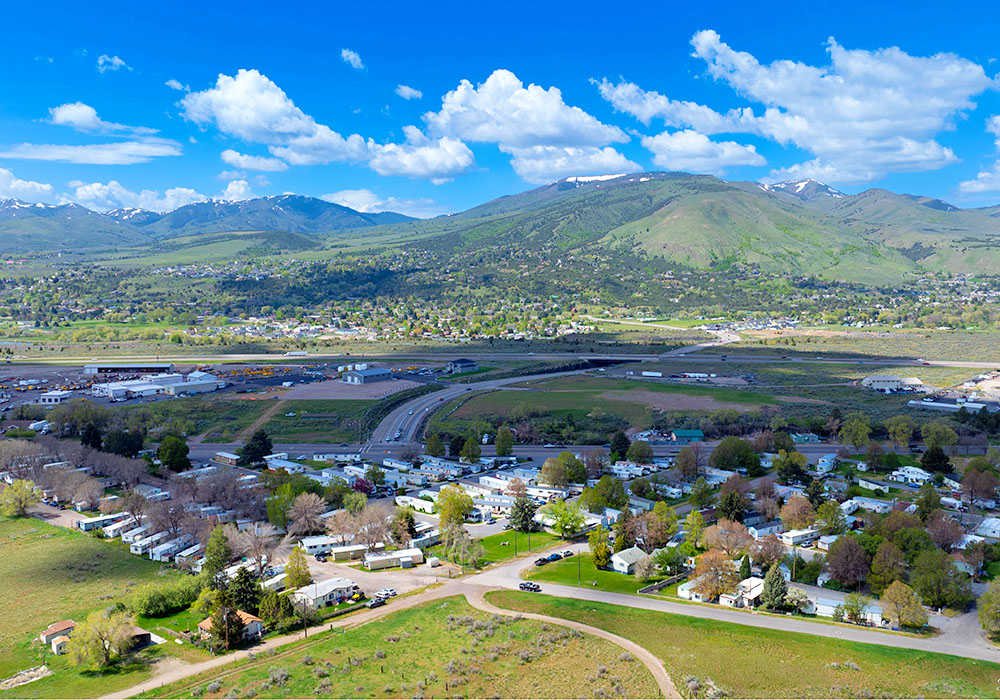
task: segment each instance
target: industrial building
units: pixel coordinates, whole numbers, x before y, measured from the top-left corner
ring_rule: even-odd
[[[83,374],[150,374],[171,373],[175,373],[175,366],[171,363],[97,363],[84,365]]]
[[[392,374],[389,370],[378,368],[354,370],[344,372],[343,377],[343,382],[351,384],[367,384],[382,381],[390,380],[393,378]]]

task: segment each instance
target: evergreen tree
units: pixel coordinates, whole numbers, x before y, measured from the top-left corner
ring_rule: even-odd
[[[425,450],[428,455],[436,457],[445,457],[445,447],[439,434],[435,433],[428,438],[426,443]]]
[[[475,439],[470,437],[465,442],[461,450],[460,459],[468,463],[474,463],[478,461],[481,455],[481,448]]]
[[[744,510],[743,505],[743,501],[740,495],[737,491],[728,491],[722,498],[717,508],[718,513],[720,518],[742,522]]]
[[[297,546],[292,549],[285,567],[285,571],[286,577],[284,582],[286,590],[293,590],[306,585],[311,582],[312,578],[304,552],[300,547]]]
[[[456,435],[451,437],[449,442],[448,451],[449,456],[453,458],[459,457],[462,450],[466,442],[466,438],[461,435]]]
[[[102,445],[102,437],[99,429],[92,423],[87,423],[80,432],[80,441],[82,445],[96,450],[100,450]]]
[[[751,563],[748,555],[745,554],[742,559],[741,562],[739,574],[741,580],[745,580],[751,577]]]
[[[535,526],[534,518],[537,507],[535,503],[530,499],[526,497],[521,497],[516,499],[511,511],[510,520],[511,525],[519,532],[527,533],[533,530]]]
[[[209,537],[205,552],[205,561],[202,567],[202,574],[207,581],[213,581],[217,574],[227,568],[232,560],[233,556],[230,544],[222,525],[216,525]]]
[[[188,456],[189,448],[185,441],[180,437],[173,435],[167,435],[162,440],[158,449],[157,455],[163,465],[172,471],[177,472],[185,471],[191,468],[191,463]]]
[[[287,594],[279,594],[273,591],[266,591],[261,599],[259,617],[261,617],[267,627],[272,630],[285,624],[295,616],[295,610]]]
[[[631,444],[628,438],[622,430],[617,430],[611,437],[609,441],[612,461],[619,460],[624,458]]]
[[[761,598],[761,604],[766,608],[772,610],[780,610],[784,608],[786,595],[788,591],[786,582],[781,571],[779,563],[774,563],[765,576]]]
[[[495,451],[497,456],[511,456],[513,449],[513,436],[511,430],[506,426],[501,426],[497,432],[495,440]]]
[[[921,467],[932,474],[938,472],[949,473],[951,470],[951,464],[949,459],[940,446],[933,446],[928,449],[921,458]]]
[[[251,436],[245,445],[241,454],[239,462],[241,466],[247,466],[259,464],[263,462],[265,456],[272,454],[273,448],[271,439],[267,432],[262,429],[258,429]]]
[[[253,574],[246,568],[241,566],[229,583],[226,595],[230,603],[238,609],[254,614],[258,613],[262,589]]]
[[[237,612],[239,608],[229,600],[227,595],[223,594],[220,598],[219,604],[211,616],[212,625],[211,636],[215,646],[220,649],[227,650],[233,649],[241,643],[245,626]]]

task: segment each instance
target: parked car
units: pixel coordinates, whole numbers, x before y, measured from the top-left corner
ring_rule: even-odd
[[[548,561],[553,562],[554,562],[558,561],[562,559],[562,555],[558,553],[553,553],[546,557]]]
[[[350,601],[354,602],[358,602],[366,599],[366,594],[361,591],[357,591],[350,597]]]
[[[519,589],[523,591],[535,592],[539,592],[542,590],[538,584],[531,582],[523,582],[519,584]]]
[[[377,597],[369,600],[365,605],[367,608],[372,609],[382,606],[386,604],[386,599]]]
[[[534,566],[543,566],[550,562],[547,558],[540,558],[535,560],[534,564],[536,565]]]
[[[317,559],[315,560],[321,562],[325,562],[327,561],[327,557],[323,554],[321,553],[317,553],[314,558]]]
[[[561,553],[562,558],[567,558],[573,556],[574,553],[570,550],[566,550]]]
[[[376,597],[384,597],[386,598],[391,597],[395,597],[397,594],[395,590],[391,588],[385,588],[375,593]]]

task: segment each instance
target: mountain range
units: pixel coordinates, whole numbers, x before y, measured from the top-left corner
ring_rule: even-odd
[[[100,214],[75,204],[47,205],[0,199],[0,239],[8,256],[47,252],[152,249],[173,238],[196,242],[199,235],[254,231],[279,231],[312,236],[325,245],[371,228],[387,235],[398,246],[418,237],[424,246],[456,251],[525,246],[571,250],[594,246],[639,252],[697,268],[749,265],[767,271],[868,283],[893,284],[923,272],[992,274],[1000,260],[1000,206],[964,210],[939,199],[872,189],[851,196],[812,179],[765,185],[682,173],[650,173],[568,178],[517,194],[502,197],[457,214],[422,221],[394,213],[364,213],[309,196],[285,195],[233,202],[215,200],[186,205],[166,214],[125,207]]]

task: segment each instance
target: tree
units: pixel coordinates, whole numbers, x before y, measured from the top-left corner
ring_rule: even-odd
[[[803,496],[794,493],[787,501],[781,510],[781,519],[786,529],[799,529],[811,527],[816,519],[816,515],[810,502]]]
[[[540,482],[558,488],[564,487],[568,482],[568,476],[565,462],[556,458],[547,458],[541,467]]]
[[[288,509],[288,516],[292,522],[291,533],[300,533],[307,534],[324,531],[324,522],[321,516],[327,511],[327,503],[321,496],[310,492],[304,492],[297,495]]]
[[[823,482],[817,479],[812,479],[805,489],[804,494],[814,508],[818,508],[821,504],[827,500],[824,487]]]
[[[174,472],[180,472],[185,471],[191,468],[191,463],[188,457],[189,448],[185,441],[181,438],[174,435],[167,435],[162,440],[157,451],[157,455],[160,461],[165,467]]]
[[[439,434],[433,433],[427,440],[425,448],[427,454],[434,457],[443,457],[445,454],[445,447]]]
[[[739,573],[741,580],[745,580],[750,577],[751,573],[751,564],[749,556],[745,554],[741,561]]]
[[[876,470],[883,466],[885,461],[885,452],[880,443],[873,440],[868,443],[865,454],[865,459],[868,465],[874,470]]]
[[[706,547],[723,551],[730,556],[734,556],[746,550],[752,540],[745,526],[738,522],[721,518],[717,524],[710,527],[705,531],[704,538]]]
[[[254,614],[258,613],[262,588],[252,573],[246,568],[241,566],[230,580],[226,591],[229,601],[238,609]]]
[[[902,553],[896,545],[889,541],[882,541],[872,561],[871,571],[868,580],[873,593],[879,595],[894,582],[904,580],[906,572],[906,561]]]
[[[110,609],[92,612],[83,624],[79,625],[73,632],[68,647],[68,653],[75,664],[79,666],[94,665],[103,667],[110,665],[113,657],[121,657],[127,654],[131,648],[133,633],[136,622],[134,617],[123,611]]]
[[[911,583],[915,591],[926,603],[935,607],[962,607],[972,598],[967,577],[957,569],[949,555],[937,548],[921,552],[915,560],[911,575]]]
[[[348,513],[355,514],[360,513],[365,507],[367,503],[367,496],[363,493],[355,491],[351,491],[343,494],[342,504],[344,508]]]
[[[474,463],[478,461],[481,455],[481,449],[478,443],[474,438],[470,437],[465,442],[461,450],[460,458],[463,462],[470,463]]]
[[[565,465],[567,482],[577,484],[584,484],[587,480],[587,472],[585,464],[580,460],[570,451],[563,451],[558,457],[559,461]]]
[[[512,455],[513,449],[513,436],[511,430],[505,425],[499,428],[496,434],[495,443],[495,452],[497,456],[508,456]]]
[[[910,587],[901,581],[897,580],[890,585],[883,593],[880,600],[884,618],[888,620],[894,628],[898,628],[902,626],[917,628],[923,627],[927,623],[928,617],[924,610],[920,599]]]
[[[927,482],[921,486],[918,492],[916,503],[917,508],[916,513],[921,520],[926,522],[932,513],[939,509],[941,505],[941,498],[937,491],[931,483]]]
[[[770,534],[750,544],[748,552],[753,562],[763,569],[768,569],[773,563],[778,563],[784,558],[785,550],[784,546],[777,535]]]
[[[759,457],[749,443],[739,437],[731,436],[722,440],[709,457],[709,465],[715,468],[730,471],[744,471],[750,479],[759,476],[762,472]]]
[[[932,474],[938,472],[947,473],[951,471],[951,465],[950,460],[941,447],[935,446],[928,449],[921,458],[921,467]]]
[[[365,480],[377,487],[381,486],[385,484],[385,472],[377,464],[372,463],[365,472]]]
[[[653,451],[647,440],[636,440],[631,443],[627,451],[625,456],[628,461],[640,464],[648,464],[652,463],[653,457]]]
[[[365,479],[359,477],[354,480],[351,486],[352,490],[366,495],[367,496],[375,494],[375,486]]]
[[[773,463],[778,479],[785,483],[800,483],[804,481],[806,477],[806,468],[808,461],[804,454],[794,450],[788,451],[784,450],[780,450],[777,457],[774,458]]]
[[[295,617],[295,609],[288,595],[284,594],[279,594],[273,591],[266,591],[261,599],[259,615],[269,629],[274,629],[284,625],[288,621]]]
[[[527,496],[527,486],[522,479],[515,477],[509,481],[507,486],[504,490],[505,495],[516,499],[519,498],[523,498]]]
[[[259,464],[263,462],[265,456],[272,454],[273,450],[272,440],[266,431],[262,429],[258,429],[251,436],[245,445],[240,455],[239,464],[242,466],[250,466]]]
[[[699,509],[710,506],[715,501],[715,495],[713,489],[704,478],[699,477],[696,482],[692,485],[689,501],[693,508]]]
[[[742,521],[744,509],[743,502],[738,493],[734,491],[729,491],[723,495],[717,508],[718,515],[723,518],[736,521]]]
[[[588,479],[598,479],[604,475],[608,464],[607,456],[601,452],[596,450],[591,450],[584,453],[584,464]]]
[[[621,481],[610,475],[603,475],[594,486],[584,488],[580,501],[580,506],[593,513],[602,513],[606,507],[621,509],[628,503],[628,498]]]
[[[449,439],[448,450],[449,456],[453,457],[459,457],[463,449],[467,439],[461,435],[454,435]]]
[[[796,613],[800,613],[809,607],[811,601],[805,590],[801,588],[792,586],[788,588],[785,598],[785,605]]]
[[[510,524],[516,531],[524,533],[530,532],[535,529],[535,523],[534,518],[537,508],[536,504],[530,499],[525,496],[521,496],[516,499],[512,507],[510,517]]]
[[[32,481],[24,479],[18,479],[6,487],[0,494],[0,513],[9,517],[23,517],[26,513],[27,509],[41,500],[43,493]]]
[[[417,534],[416,522],[414,512],[411,508],[401,506],[397,506],[394,511],[391,529],[394,541],[403,546],[408,546],[413,537]]]
[[[657,551],[653,558],[654,563],[660,567],[665,573],[672,576],[680,573],[684,565],[685,557],[680,548],[681,547],[663,547]]]
[[[843,533],[847,530],[846,517],[844,512],[840,507],[838,503],[834,501],[827,501],[819,506],[817,510],[817,520],[816,524],[823,535],[838,535]]]
[[[564,501],[557,501],[548,506],[548,514],[554,521],[552,527],[562,538],[566,539],[580,531],[586,520],[583,510],[576,503]]]
[[[784,609],[785,605],[785,600],[788,593],[788,587],[781,570],[779,564],[775,563],[770,567],[765,575],[761,597],[761,603],[767,609],[776,611]]]
[[[686,541],[691,543],[695,547],[700,547],[705,530],[705,522],[703,517],[700,512],[696,510],[691,510],[685,518],[684,529],[687,534]]]
[[[974,501],[980,501],[994,499],[998,485],[998,480],[995,474],[989,471],[985,471],[971,470],[967,469],[961,480],[962,490]]]
[[[938,419],[925,424],[921,428],[921,434],[924,442],[928,449],[936,447],[941,448],[956,444],[957,440],[957,435],[946,420],[942,419]]]
[[[236,553],[246,557],[248,561],[255,569],[258,577],[262,577],[264,567],[268,561],[273,561],[276,555],[288,551],[289,536],[282,537],[277,529],[271,523],[257,523],[238,532],[234,537],[237,544]]]
[[[855,451],[860,451],[862,447],[868,444],[871,431],[870,421],[865,413],[859,412],[851,412],[845,419],[839,431],[840,442],[854,446]]]
[[[202,566],[202,574],[207,581],[213,581],[218,573],[228,567],[233,558],[233,554],[230,539],[227,535],[226,528],[221,525],[216,525],[210,533],[205,552],[205,560]]]
[[[660,547],[666,544],[678,532],[678,520],[675,509],[661,501],[656,503],[651,513],[652,526],[649,528],[654,541],[654,546]]]
[[[456,525],[461,526],[474,507],[472,498],[456,485],[452,484],[441,489],[436,504],[440,517],[440,526]]]
[[[610,565],[610,560],[612,553],[608,544],[609,531],[602,525],[590,532],[588,537],[589,541],[589,546],[595,566],[600,567],[606,567]]]
[[[211,617],[211,637],[215,647],[225,650],[233,649],[242,641],[245,625],[238,613],[238,608],[224,591]]]
[[[941,517],[935,517],[926,524],[926,529],[934,544],[945,551],[950,551],[952,547],[964,534],[964,529],[957,522]]]
[[[304,551],[301,547],[297,546],[292,549],[286,564],[284,572],[286,576],[284,583],[286,590],[292,590],[297,589],[310,583],[312,578]]]
[[[914,426],[912,419],[908,416],[902,415],[897,415],[885,421],[885,425],[890,439],[899,449],[905,449],[909,444],[913,434]]]
[[[734,591],[739,581],[738,573],[731,559],[725,554],[717,550],[711,550],[697,558],[695,570],[691,580],[695,580],[694,589],[709,601],[714,600],[722,594]]]
[[[655,566],[652,559],[649,555],[645,555],[638,560],[634,567],[634,574],[636,578],[644,582],[648,581],[655,571]]]
[[[860,584],[867,578],[870,568],[868,557],[858,541],[853,537],[845,535],[837,539],[830,548],[829,561],[829,571],[832,578],[846,588],[852,588]]]
[[[622,430],[617,430],[611,437],[609,441],[612,461],[615,461],[624,458],[631,444],[628,438]]]
[[[92,423],[87,423],[80,432],[80,441],[83,446],[91,448],[95,450],[100,450],[102,445],[102,438],[101,433],[98,427]]]
[[[843,613],[847,620],[856,623],[867,621],[872,602],[871,598],[856,592],[847,595],[842,603]]]
[[[136,457],[143,447],[143,435],[137,432],[126,431],[118,429],[112,429],[105,437],[103,441],[103,447],[104,451],[121,456],[132,458]]]
[[[1000,632],[1000,579],[994,579],[989,584],[988,588],[980,597],[977,604],[979,612],[979,619],[982,627],[991,637],[996,638]]]
[[[679,452],[675,459],[675,465],[680,473],[681,477],[687,480],[691,480],[698,476],[698,467],[697,458],[693,450],[689,447],[685,446]]]

